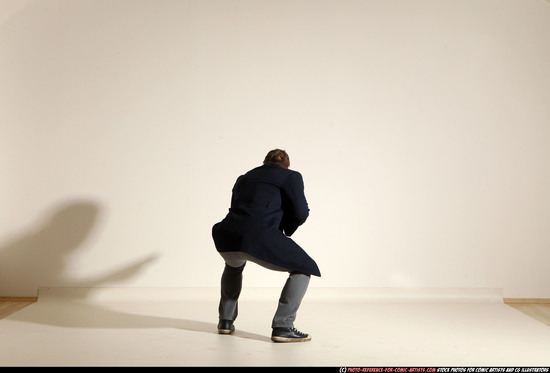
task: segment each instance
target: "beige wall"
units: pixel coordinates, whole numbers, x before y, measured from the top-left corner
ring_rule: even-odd
[[[209,230],[227,212],[232,184],[238,175],[261,163],[266,152],[278,146],[289,151],[293,167],[303,174],[312,217],[294,237],[317,261],[324,275],[312,287],[412,287],[503,288],[505,297],[550,297],[550,166],[550,4],[542,0],[356,0],[195,0],[0,0],[0,295],[34,295],[40,286],[217,287],[222,264],[214,249]],[[245,279],[245,286],[281,286],[284,276],[249,265]]]

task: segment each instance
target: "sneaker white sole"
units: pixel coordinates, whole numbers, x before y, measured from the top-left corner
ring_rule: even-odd
[[[299,342],[306,342],[311,340],[311,336],[309,336],[302,338],[289,338],[276,336],[272,336],[271,339],[274,342],[284,343]]]

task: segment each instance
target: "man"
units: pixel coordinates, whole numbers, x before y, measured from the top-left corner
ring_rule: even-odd
[[[216,248],[226,262],[221,281],[221,297],[219,305],[219,316],[218,333],[223,334],[232,334],[235,329],[233,323],[238,313],[238,300],[242,286],[242,273],[247,261],[251,261],[271,270],[289,272],[289,276],[282,290],[276,312],[272,321],[272,342],[301,342],[310,340],[311,336],[296,329],[294,323],[298,309],[309,285],[310,275],[320,276],[320,272],[314,260],[289,237],[305,222],[309,214],[309,209],[304,193],[304,186],[301,174],[289,169],[290,163],[288,154],[284,150],[274,149],[267,154],[262,165],[251,170],[237,179],[232,191],[231,205],[225,218],[213,226],[212,233]]]

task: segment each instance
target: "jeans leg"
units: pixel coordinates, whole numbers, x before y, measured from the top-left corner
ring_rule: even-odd
[[[243,262],[245,263],[238,267],[232,267],[226,264],[221,279],[221,296],[219,306],[219,320],[235,320],[238,314],[238,299],[240,295],[242,287],[242,273],[247,262]]]
[[[272,327],[286,327],[284,328],[293,327],[297,312],[300,306],[302,300],[307,290],[311,276],[300,273],[290,273],[283,289],[279,300],[278,307],[272,322]]]

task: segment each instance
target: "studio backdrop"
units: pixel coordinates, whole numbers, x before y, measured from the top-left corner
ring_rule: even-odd
[[[0,296],[34,296],[40,287],[218,287],[223,264],[213,245],[210,228],[227,214],[233,184],[239,175],[261,164],[267,151],[279,147],[289,152],[292,168],[302,173],[311,217],[292,237],[316,260],[324,276],[312,279],[311,287],[408,288],[501,288],[505,297],[550,297],[550,16],[550,3],[541,0],[1,0],[0,15]],[[245,273],[244,286],[280,287],[285,276],[250,264]]]

